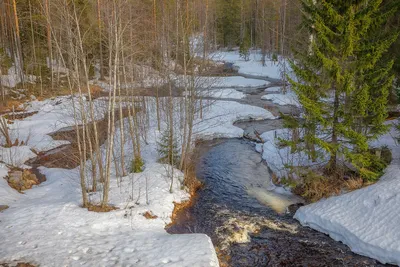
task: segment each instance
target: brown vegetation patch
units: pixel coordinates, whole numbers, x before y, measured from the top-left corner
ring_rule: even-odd
[[[0,205],[0,212],[9,208],[9,206],[7,205]]]
[[[31,263],[22,262],[19,262],[15,263],[0,263],[0,267],[37,267],[37,265],[29,264]]]
[[[150,211],[147,211],[142,215],[147,219],[155,219],[159,217],[155,215]]]
[[[228,267],[230,266],[229,262],[231,261],[231,256],[223,250],[217,247],[215,248],[216,252],[219,262],[219,266],[222,267]]]
[[[101,213],[108,212],[119,209],[120,208],[111,205],[107,205],[103,206],[101,205],[89,204],[87,208],[90,211]]]
[[[307,202],[315,202],[323,198],[327,198],[333,196],[339,195],[343,193],[350,192],[361,188],[370,185],[371,183],[358,176],[342,177],[334,175],[329,176],[313,172],[309,172],[306,176],[303,177],[301,182],[295,182],[291,181],[296,184],[293,188],[294,193],[301,196],[306,199]]]
[[[33,174],[31,170],[27,170],[16,169],[9,171],[8,176],[4,179],[6,179],[10,187],[11,187],[20,192],[25,191],[23,190],[31,189],[33,185],[37,185],[41,183],[34,173]]]
[[[33,159],[26,162],[27,165],[34,166],[43,166],[49,168],[56,168],[73,169],[79,166],[79,159],[78,155],[79,155],[77,148],[76,149],[70,145],[63,145],[63,146],[44,152],[40,152],[37,157]]]
[[[21,112],[24,110],[18,107],[25,102],[25,100],[6,100],[4,104],[3,102],[0,106],[0,114],[5,114],[13,111],[16,112]]]
[[[32,112],[25,112],[11,113],[5,114],[4,117],[5,118],[8,120],[16,120],[16,119],[20,120],[34,115],[38,113],[38,111],[34,111]]]

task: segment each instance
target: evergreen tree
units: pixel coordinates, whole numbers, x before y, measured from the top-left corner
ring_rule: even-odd
[[[243,39],[240,44],[239,51],[240,56],[246,60],[244,61],[248,61],[249,59],[251,42],[249,34],[248,35],[246,31],[246,33]]]
[[[167,127],[167,129],[166,130],[162,132],[162,135],[160,141],[158,142],[158,146],[157,150],[160,157],[159,162],[169,164],[176,167],[179,165],[180,161],[180,154],[178,142],[176,137],[175,136],[171,136],[170,132]]]
[[[339,159],[344,159],[358,169],[361,175],[368,178],[374,178],[375,174],[367,168],[371,165],[372,157],[368,152],[368,142],[384,133],[388,129],[384,124],[388,93],[393,81],[390,71],[394,61],[383,61],[383,56],[390,46],[397,39],[397,32],[379,33],[380,29],[396,10],[395,6],[382,10],[382,0],[359,1],[333,0],[314,1],[310,0],[301,0],[304,13],[304,22],[310,33],[310,47],[301,52],[296,51],[296,60],[290,63],[298,80],[289,79],[296,94],[304,110],[304,120],[300,124],[296,123],[290,126],[304,128],[304,138],[299,140],[304,141],[305,145],[291,144],[298,150],[303,150],[315,161],[319,156],[316,151],[316,147],[320,148],[328,153],[330,158],[327,168],[332,174],[338,171]],[[326,100],[329,96],[334,96],[331,101]]]
[[[240,28],[241,19],[240,16],[240,1],[236,0],[217,0],[216,3],[216,11],[217,19],[216,17],[217,29],[217,34],[219,42],[225,47],[230,46],[235,46],[239,44]]]

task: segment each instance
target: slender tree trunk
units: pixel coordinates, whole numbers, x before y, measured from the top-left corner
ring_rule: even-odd
[[[97,0],[97,20],[98,24],[99,40],[99,47],[100,59],[99,57],[100,63],[100,80],[104,80],[104,68],[103,53],[102,34],[102,29],[101,10],[101,0]]]

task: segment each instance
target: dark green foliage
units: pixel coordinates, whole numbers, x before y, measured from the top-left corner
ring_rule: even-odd
[[[12,61],[4,51],[3,48],[0,48],[0,67],[3,74],[7,74],[8,69],[12,66]]]
[[[369,147],[368,142],[387,132],[387,127],[384,123],[387,116],[386,108],[389,94],[393,81],[393,76],[389,74],[393,65],[393,60],[388,60],[384,57],[388,49],[398,36],[396,31],[385,32],[380,30],[397,9],[393,8],[382,8],[382,0],[364,1],[349,1],[331,0],[319,1],[314,5],[312,0],[302,0],[305,25],[309,30],[312,41],[308,50],[296,51],[296,60],[290,63],[298,80],[289,79],[296,94],[304,110],[304,119],[298,127],[304,130],[304,145],[294,141],[292,145],[298,150],[304,150],[313,160],[317,160],[319,156],[316,152],[316,147],[325,150],[330,156],[330,161],[327,167],[331,172],[336,172],[340,159],[344,159],[355,167],[363,177],[374,177],[374,171],[370,168],[373,160],[367,152]],[[333,96],[332,101],[325,101],[328,96]]]
[[[144,165],[144,163],[141,157],[135,157],[132,162],[131,165],[131,172],[135,173],[139,173],[143,171]]]
[[[240,1],[236,0],[216,0],[217,28],[217,34],[219,43],[226,47],[229,46],[235,46],[239,44],[240,28],[240,21],[241,23],[240,14]]]
[[[162,134],[160,141],[158,142],[158,146],[157,150],[160,157],[159,160],[162,164],[163,163],[169,164],[175,166],[179,166],[180,160],[180,153],[178,143],[176,137],[172,136],[171,135],[169,130],[165,130]]]
[[[239,52],[241,57],[245,59],[245,61],[248,61],[249,59],[250,50],[251,44],[250,35],[246,33],[243,39],[240,44]]]

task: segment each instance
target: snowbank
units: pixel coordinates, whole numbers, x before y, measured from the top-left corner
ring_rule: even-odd
[[[290,140],[292,137],[292,132],[288,129],[278,129],[276,130],[268,131],[264,133],[260,136],[264,143],[256,145],[256,150],[262,154],[262,158],[266,161],[269,167],[270,167],[274,174],[281,178],[287,176],[288,169],[287,166],[307,166],[316,165],[316,163],[312,162],[307,155],[302,151],[294,153],[291,152],[291,148],[287,146],[280,146],[280,138],[286,140]]]
[[[285,94],[281,93],[277,93],[267,94],[262,96],[261,99],[265,100],[269,100],[278,105],[289,105],[296,106],[300,107],[301,106],[297,98],[296,94],[295,94],[291,91],[289,91]]]
[[[342,242],[349,246],[353,252],[370,257],[374,258],[383,263],[390,263],[400,265],[400,152],[395,142],[392,137],[397,135],[396,131],[392,130],[389,134],[385,135],[378,140],[374,145],[388,145],[392,152],[393,156],[393,160],[380,181],[373,185],[339,196],[329,198],[301,208],[296,212],[295,217],[304,225],[325,233],[329,235],[334,239]]]
[[[22,165],[28,160],[32,158],[36,157],[36,154],[32,152],[30,147],[28,146],[15,146],[7,148],[3,147],[0,146],[0,160],[5,163],[14,166],[18,167]]]
[[[196,138],[203,139],[226,138],[234,138],[243,136],[244,130],[233,125],[233,123],[239,120],[252,120],[271,119],[275,119],[276,117],[266,110],[258,107],[246,105],[231,101],[216,101],[210,106],[205,108],[205,112],[202,120],[198,119],[195,124],[194,129]]]
[[[200,91],[201,96],[205,97],[218,98],[238,99],[242,99],[246,97],[247,96],[243,93],[233,89],[214,89],[212,90]]]

